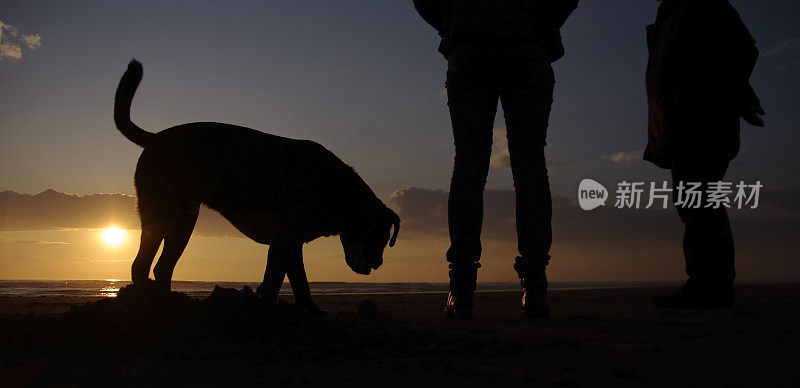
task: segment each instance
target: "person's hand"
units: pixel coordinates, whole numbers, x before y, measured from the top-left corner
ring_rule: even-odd
[[[764,119],[760,116],[765,116],[765,112],[759,102],[755,102],[755,103],[751,105],[744,109],[741,116],[746,122],[754,126],[760,127],[764,127],[765,125]]]

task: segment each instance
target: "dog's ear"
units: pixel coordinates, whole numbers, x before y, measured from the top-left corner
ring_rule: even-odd
[[[400,219],[398,215],[392,210],[387,207],[386,212],[387,221],[395,228],[389,242],[389,246],[392,247],[394,246],[399,233],[400,223]]]

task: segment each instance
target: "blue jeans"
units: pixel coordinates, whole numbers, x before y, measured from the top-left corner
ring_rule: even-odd
[[[446,255],[451,268],[466,267],[476,268],[481,255],[480,236],[483,218],[483,193],[489,169],[492,145],[493,125],[499,99],[503,107],[516,199],[516,216],[519,257],[514,267],[523,276],[526,271],[547,265],[552,238],[551,221],[552,205],[544,149],[554,86],[554,76],[550,61],[543,47],[533,42],[506,46],[462,45],[455,47],[449,54],[446,86],[456,152],[449,197],[448,216],[451,245]]]

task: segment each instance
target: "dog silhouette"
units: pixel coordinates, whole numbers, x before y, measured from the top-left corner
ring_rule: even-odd
[[[267,264],[263,281],[256,292],[268,302],[275,303],[284,278],[288,277],[297,304],[314,313],[323,313],[312,300],[303,262],[302,245],[323,236],[339,235],[347,264],[355,273],[368,274],[382,265],[385,245],[394,246],[399,231],[400,217],[382,202],[352,168],[318,143],[281,137],[234,125],[210,122],[182,124],[156,133],[145,131],[131,121],[130,112],[132,101],[143,75],[143,66],[133,59],[120,81],[115,97],[114,118],[117,128],[127,139],[143,148],[135,170],[135,187],[142,232],[139,249],[131,269],[133,283],[170,291],[173,271],[192,234],[201,203],[217,211],[246,236],[259,243],[269,245]],[[149,279],[150,267],[163,240],[164,246],[153,272],[155,281]]]

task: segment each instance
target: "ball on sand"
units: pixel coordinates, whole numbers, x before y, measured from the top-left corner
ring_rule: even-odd
[[[358,315],[361,319],[368,320],[373,320],[377,318],[378,313],[378,309],[377,305],[373,300],[369,299],[364,299],[358,306]]]

